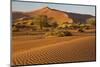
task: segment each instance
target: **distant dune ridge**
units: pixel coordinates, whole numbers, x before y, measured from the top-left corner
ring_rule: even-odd
[[[34,11],[28,13],[28,15],[46,15],[48,18],[53,17],[56,21],[57,22],[59,23],[57,24],[65,22],[70,23],[74,22],[73,21],[70,17],[69,19],[69,16],[63,12],[62,12],[55,10],[52,9],[48,7],[44,7],[44,8]]]
[[[15,64],[15,65],[27,65],[27,64],[47,64],[47,63],[61,63],[61,62],[95,61],[96,60],[96,53],[95,52],[96,49],[95,49],[96,45],[95,45],[95,36],[84,36],[84,37],[72,38],[72,37],[70,37],[71,39],[70,40],[67,40],[65,39],[64,41],[61,42],[56,42],[52,44],[48,44],[47,46],[46,44],[42,44],[42,46],[39,46],[34,49],[32,48],[32,46],[30,46],[31,47],[31,49],[23,49],[23,48],[27,48],[25,46],[29,44],[18,45],[17,47],[14,47],[14,50],[15,48],[23,46],[23,48],[19,48],[19,49],[17,49],[16,51],[13,52],[12,60],[13,60],[13,64]],[[51,38],[51,40],[53,41],[53,40],[57,40],[60,41],[60,39],[58,40],[58,38],[53,39]],[[23,49],[22,51],[19,51],[20,49]],[[41,40],[40,43],[42,43],[42,38]],[[33,44],[33,47],[34,47],[34,44]],[[32,42],[31,43],[32,44]],[[62,38],[61,38],[62,39]],[[68,38],[69,39],[69,38]],[[46,40],[46,39],[45,39]],[[31,40],[32,41],[32,40]],[[48,40],[49,41],[49,40]],[[34,41],[33,42],[34,42]],[[44,43],[44,42],[43,42]],[[17,51],[17,52],[16,52]]]
[[[15,18],[15,20],[19,18],[28,17],[30,17],[36,15],[45,15],[49,17],[53,17],[57,22],[59,24],[66,22],[69,23],[76,23],[80,22],[85,23],[87,19],[94,17],[96,16],[94,16],[85,14],[81,14],[68,12],[63,11],[55,9],[54,9],[47,7],[43,7],[43,8],[35,10],[28,12],[13,12],[12,15],[14,20]]]

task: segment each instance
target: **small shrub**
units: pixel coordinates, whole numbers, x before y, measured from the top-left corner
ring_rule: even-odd
[[[56,36],[61,37],[68,36],[72,36],[72,33],[68,31],[62,29],[58,30],[60,29],[55,29],[54,31],[48,32],[44,35],[49,36]]]
[[[18,32],[20,30],[14,26],[13,28],[12,26],[12,31],[14,32]]]
[[[87,18],[87,23],[91,25],[91,26],[95,26],[96,24],[96,19],[94,18],[89,18],[88,20]]]
[[[55,34],[59,37],[64,37],[66,35],[62,32],[58,32]]]
[[[88,30],[89,28],[89,26],[87,26],[84,28]]]
[[[84,32],[84,31],[81,27],[80,29],[79,27],[78,32]]]
[[[64,32],[65,36],[72,36],[72,33],[68,31]]]
[[[63,30],[60,30],[56,32],[56,35],[60,37],[68,36],[72,36],[71,32]]]

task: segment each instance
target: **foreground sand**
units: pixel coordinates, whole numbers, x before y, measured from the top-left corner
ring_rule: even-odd
[[[95,41],[95,36],[73,36],[69,37],[63,37],[59,38],[59,37],[40,39],[36,40],[31,40],[33,39],[29,40],[27,39],[22,41],[22,40],[15,39],[13,42],[13,46],[12,59],[13,62],[11,62],[15,65],[20,65],[35,64],[41,64],[54,63],[67,62],[71,62],[86,61],[94,61],[95,59],[95,49],[96,51],[95,46],[96,48]]]

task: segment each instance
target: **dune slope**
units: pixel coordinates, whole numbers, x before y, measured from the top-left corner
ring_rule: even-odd
[[[20,51],[15,53],[14,52],[12,57],[13,61],[13,64],[16,65],[20,65],[35,64],[39,64],[54,63],[66,62],[70,62],[85,61],[94,61],[95,59],[95,36],[89,36],[85,37],[73,39],[69,41],[63,41],[59,43],[60,42],[52,44],[45,46],[47,45],[39,47],[35,49],[32,49],[32,48],[28,50]]]

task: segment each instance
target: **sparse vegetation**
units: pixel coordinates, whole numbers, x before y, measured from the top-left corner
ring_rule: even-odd
[[[48,32],[47,31],[46,36],[56,36],[61,37],[68,36],[72,36],[72,33],[68,31],[61,29],[55,29],[54,31]]]
[[[78,32],[84,32],[84,31],[81,27],[80,29],[79,27]]]
[[[59,37],[70,36],[72,36],[72,33],[68,31],[62,30],[58,30],[57,32],[56,30],[56,35]]]
[[[96,24],[96,22],[95,18],[89,18],[87,21],[87,23],[93,26],[97,25]]]
[[[40,14],[42,15],[34,15],[30,17],[24,17],[14,20],[13,26],[14,25],[12,28],[13,28],[12,31],[15,32],[20,32],[25,31],[23,32],[27,31],[25,32],[29,31],[30,32],[35,32],[33,33],[38,32],[39,33],[44,32],[44,35],[49,36],[56,36],[60,37],[67,36],[71,36],[73,32],[73,30],[76,30],[78,32],[85,32],[85,30],[92,29],[93,25],[94,27],[96,23],[95,22],[95,18],[91,18],[87,19],[87,23],[85,22],[83,23],[80,21],[73,23],[68,23],[67,21],[65,22],[60,22],[61,24],[58,23],[59,21],[56,20],[55,17],[48,17],[48,16],[44,14],[45,15]],[[71,31],[72,29],[72,33]]]

